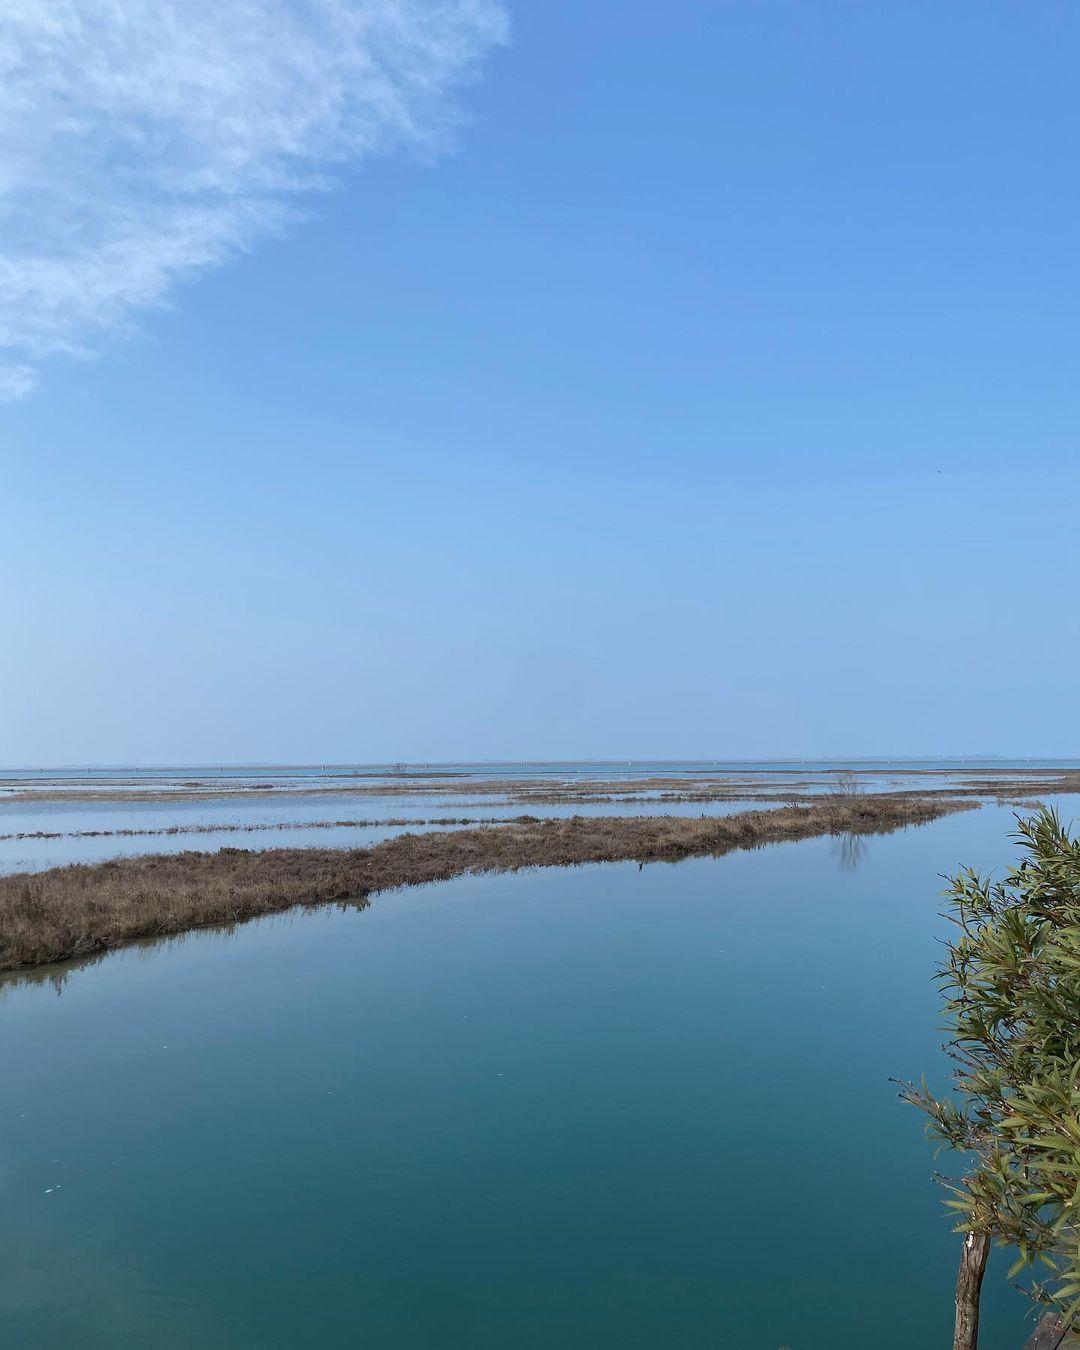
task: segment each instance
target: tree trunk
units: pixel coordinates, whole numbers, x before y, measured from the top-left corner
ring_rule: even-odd
[[[977,1350],[978,1339],[980,1292],[989,1252],[990,1240],[989,1235],[968,1232],[964,1238],[957,1283],[955,1303],[956,1312],[953,1350]]]

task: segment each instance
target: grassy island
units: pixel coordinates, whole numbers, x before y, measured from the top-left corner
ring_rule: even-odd
[[[476,873],[613,861],[669,861],[817,835],[881,833],[928,821],[975,804],[955,799],[864,795],[852,798],[829,797],[807,806],[789,806],[719,817],[637,816],[552,819],[520,818],[511,822],[465,829],[402,834],[368,848],[226,849],[140,856],[90,864],[78,864],[0,878],[0,969],[15,969],[100,952],[132,940],[162,936],[200,927],[235,922],[296,906],[335,902],[362,904],[373,893]]]

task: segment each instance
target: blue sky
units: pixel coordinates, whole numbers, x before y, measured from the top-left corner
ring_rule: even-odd
[[[31,0],[16,0],[0,24],[0,71],[18,71],[20,98],[0,96],[0,125],[35,125],[35,164],[0,160],[0,343],[10,400],[0,404],[0,560],[7,640],[0,646],[0,763],[41,763],[997,753],[1063,756],[1080,750],[1071,719],[1080,649],[1072,590],[1078,494],[1076,59],[1080,11],[1066,3],[715,2],[449,3],[438,23],[422,1],[254,0],[264,23],[241,36],[198,0],[170,11],[190,40],[163,48],[154,80],[120,80],[162,42],[147,0],[130,0],[121,42],[101,0],[102,31],[67,33],[66,85],[45,79]],[[82,43],[91,43],[116,91],[89,91]],[[307,47],[285,39],[284,19],[306,26]]]

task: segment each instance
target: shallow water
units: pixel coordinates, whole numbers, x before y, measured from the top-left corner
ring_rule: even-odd
[[[497,798],[477,802],[446,795],[418,798],[328,796],[282,796],[272,800],[229,797],[213,801],[150,801],[138,803],[40,801],[0,803],[0,874],[141,854],[236,847],[250,849],[297,847],[367,847],[403,831],[453,827],[428,824],[429,820],[449,817],[479,823],[508,819],[526,813],[543,819],[576,815],[726,815],[749,809],[768,809],[778,804],[748,801],[693,803],[666,803],[654,801],[522,805]],[[376,824],[331,826],[310,823],[336,820],[409,821],[407,825]],[[179,833],[163,834],[158,831],[179,826]],[[45,837],[17,837],[41,831]]]
[[[367,910],[324,908],[113,953],[98,963],[0,987],[0,1315],[5,1347],[129,1350],[369,1346],[382,1350],[700,1347],[899,1350],[948,1343],[955,1251],[917,1113],[897,1103],[889,1075],[944,1077],[931,972],[940,955],[940,874],[965,863],[999,867],[1010,857],[1008,809],[983,808],[890,836],[850,842],[816,839],[672,865],[612,865],[473,878],[382,896]],[[1008,1289],[999,1255],[987,1275],[985,1350],[1018,1350],[1025,1336],[1024,1303]]]
[[[431,818],[452,817],[478,822],[527,813],[547,818],[581,814],[639,814],[722,815],[753,807],[770,808],[778,802],[754,800],[759,794],[824,793],[835,787],[839,770],[851,770],[865,792],[941,787],[953,782],[984,783],[993,798],[995,768],[1048,776],[1077,766],[1074,760],[979,760],[543,763],[376,766],[192,766],[173,768],[0,770],[0,874],[142,853],[230,847],[368,846],[404,828],[426,829]],[[484,789],[510,779],[541,791],[604,781],[633,796],[610,802],[541,803],[510,798]],[[743,800],[673,803],[640,784],[657,777],[676,780],[692,791],[707,780],[724,780]],[[370,822],[327,829],[312,823],[336,820]],[[19,839],[16,835],[39,832],[59,837]],[[185,830],[173,836],[156,833],[171,827]],[[388,820],[416,822],[408,826],[379,824]],[[186,831],[213,825],[213,833]]]
[[[144,786],[193,781],[240,785],[255,783],[292,784],[347,784],[360,780],[375,783],[400,780],[403,776],[476,780],[513,778],[555,783],[583,777],[632,780],[657,774],[696,777],[720,774],[746,778],[825,775],[847,768],[865,774],[921,771],[933,775],[945,772],[973,774],[998,769],[1075,769],[1076,759],[978,756],[963,758],[902,758],[807,760],[749,760],[503,761],[419,764],[128,766],[0,767],[0,785],[60,783],[70,788],[100,784]]]

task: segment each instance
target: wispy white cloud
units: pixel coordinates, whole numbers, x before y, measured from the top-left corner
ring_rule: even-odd
[[[107,334],[127,331],[140,311],[162,303],[180,282],[229,259],[295,218],[298,201],[351,161],[402,146],[437,151],[453,122],[452,92],[491,47],[505,39],[506,19],[501,0],[3,0],[0,4],[0,400],[22,397],[36,385],[38,364],[54,354],[88,354]]]

